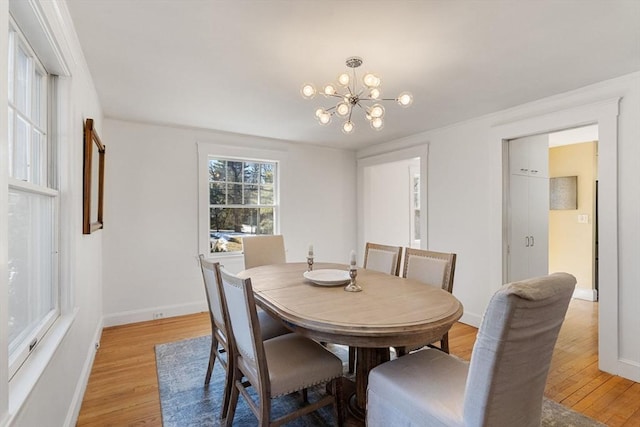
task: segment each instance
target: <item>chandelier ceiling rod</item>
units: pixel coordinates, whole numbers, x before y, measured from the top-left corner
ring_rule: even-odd
[[[349,74],[343,73],[338,76],[338,85],[330,83],[324,86],[322,93],[327,98],[332,97],[342,99],[336,105],[328,108],[317,108],[315,115],[320,124],[325,125],[329,124],[333,115],[347,117],[342,126],[342,131],[346,134],[352,133],[355,126],[352,120],[353,108],[357,106],[364,110],[366,118],[374,130],[381,130],[384,125],[383,117],[386,109],[377,101],[395,101],[402,107],[408,107],[413,103],[413,96],[408,92],[403,92],[396,98],[381,98],[381,90],[379,89],[381,81],[379,77],[372,73],[365,73],[362,79],[363,85],[359,90],[356,69],[363,64],[362,58],[354,56],[346,59],[346,66],[353,70],[353,78],[350,78]],[[302,96],[307,99],[313,98],[317,92],[314,85],[308,83],[303,85],[301,92]],[[344,93],[340,93],[336,86],[346,89]],[[366,102],[370,102],[374,105],[362,105]],[[368,95],[363,96],[368,89]]]

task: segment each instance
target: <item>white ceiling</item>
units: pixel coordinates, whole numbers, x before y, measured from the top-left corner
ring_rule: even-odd
[[[67,0],[106,117],[209,129],[355,149],[411,135],[640,70],[640,0],[495,0],[365,1],[127,0]],[[316,107],[333,105],[322,97],[304,101],[299,92],[302,83],[311,82],[319,86],[334,80],[345,69],[344,60],[354,54],[365,59],[361,70],[376,71],[381,77],[384,97],[394,97],[404,89],[413,92],[415,102],[409,110],[388,104],[384,130],[377,132],[370,129],[363,117],[355,117],[356,131],[351,135],[342,135],[339,120],[325,127],[318,125],[313,115]]]
[[[552,133],[549,134],[549,147],[553,147],[588,142],[598,141],[598,125],[588,125],[590,126],[585,126]]]

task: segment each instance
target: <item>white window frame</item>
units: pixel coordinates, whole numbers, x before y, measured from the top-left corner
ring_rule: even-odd
[[[228,261],[237,258],[243,258],[243,252],[233,252],[229,253],[221,252],[212,253],[209,249],[210,245],[209,212],[209,160],[213,158],[240,161],[277,163],[274,187],[274,234],[280,234],[281,179],[283,169],[286,164],[287,154],[283,150],[273,149],[256,149],[246,146],[249,139],[242,136],[229,136],[224,143],[197,142],[198,160],[198,252],[212,259],[222,259]],[[231,270],[243,268],[239,263],[236,267],[232,261],[227,268]],[[254,143],[261,141],[257,137],[249,140]],[[237,141],[239,145],[231,145]]]
[[[29,144],[29,162],[26,181],[9,176],[8,181],[10,191],[25,194],[29,193],[51,198],[52,202],[51,220],[53,225],[52,234],[51,285],[52,309],[41,318],[36,326],[26,332],[23,337],[21,347],[9,355],[9,380],[13,377],[61,314],[60,301],[58,248],[59,234],[59,192],[57,188],[58,158],[54,155],[57,151],[52,145],[56,143],[49,135],[50,123],[49,119],[50,103],[53,94],[48,90],[48,82],[51,78],[26,38],[15,21],[11,18],[9,24],[10,38],[9,52],[12,57],[8,63],[12,66],[16,56],[15,48],[19,46],[28,56],[29,79],[36,70],[44,76],[42,82],[46,85],[41,92],[46,98],[45,104],[41,106],[46,120],[40,123],[34,123],[32,119],[33,106],[36,96],[31,91],[34,84],[31,80],[27,82],[31,99],[27,100],[26,110],[30,113],[25,117],[11,101],[9,106],[14,112],[13,119],[16,123],[19,115],[29,123],[30,139],[34,129],[42,133],[46,150],[44,161],[37,162],[32,151],[33,145]],[[35,163],[41,163],[35,166],[43,166],[38,172],[40,183],[31,182],[36,172],[32,169]],[[12,159],[9,159],[9,174],[11,175]],[[14,133],[17,127],[11,124]]]
[[[419,165],[409,167],[410,205],[410,240],[412,248],[420,248],[421,239],[416,237],[416,232],[420,233],[422,231],[419,225],[416,228],[416,212],[422,214],[421,207],[421,177]],[[418,181],[418,185],[417,190],[415,183],[416,178]]]
[[[231,162],[245,163],[270,164],[274,166],[274,172],[272,185],[273,189],[272,204],[266,204],[262,203],[250,204],[244,203],[244,199],[241,203],[229,203],[228,200],[224,203],[218,204],[212,204],[209,200],[209,210],[215,207],[233,209],[273,209],[273,233],[276,233],[275,224],[277,223],[278,209],[278,198],[279,162],[270,160],[259,159],[235,158],[209,155],[208,158],[208,165],[213,160]],[[244,183],[244,174],[242,182],[229,181],[228,176],[224,180],[219,183],[230,184],[238,184],[242,186],[242,197],[245,198],[245,185],[261,185],[261,183]],[[215,254],[232,254],[242,251],[219,252],[215,252],[212,247],[207,253],[208,257]],[[253,235],[254,231],[240,231],[241,235]],[[214,232],[210,228],[209,233]],[[212,240],[210,235],[210,242]]]
[[[20,1],[12,0],[3,9],[9,12],[7,19],[0,27],[4,33],[8,34],[10,22],[21,30],[49,74],[49,122],[47,126],[49,138],[56,143],[48,145],[52,148],[51,156],[55,157],[58,167],[55,176],[49,176],[50,184],[56,187],[60,193],[57,207],[58,217],[58,269],[57,276],[60,314],[14,376],[9,381],[8,364],[8,346],[0,350],[0,362],[6,369],[0,369],[0,425],[11,425],[44,372],[72,325],[79,311],[75,305],[74,278],[74,234],[77,230],[77,217],[74,205],[68,197],[82,180],[74,175],[76,155],[82,149],[70,131],[75,127],[75,116],[72,117],[72,85],[70,64],[77,64],[61,37],[65,37],[67,29],[59,26],[60,13],[55,3],[41,0]],[[0,227],[7,227],[7,200],[9,186],[8,165],[3,154],[0,163],[0,180],[5,186],[0,190]],[[6,344],[8,336],[7,298],[1,298],[0,303],[0,341]],[[0,279],[0,288],[5,294],[8,290],[6,263],[8,243],[5,239],[0,239],[0,255],[5,261],[5,265],[0,265],[3,275]],[[2,132],[7,132],[6,123],[8,102],[0,106]],[[0,75],[7,83],[7,65],[8,50],[0,49],[4,58]],[[0,149],[8,153],[7,138],[0,138]],[[19,181],[17,185],[29,185]]]

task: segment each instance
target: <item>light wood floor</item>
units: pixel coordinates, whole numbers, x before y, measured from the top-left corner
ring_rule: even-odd
[[[156,344],[210,334],[209,318],[206,313],[109,328],[105,328],[91,374],[79,417],[77,426],[161,426],[161,420],[154,348]],[[560,334],[555,350],[545,393],[547,397],[563,404],[611,426],[640,427],[640,384],[599,371],[597,367],[597,303],[573,300]],[[449,334],[451,352],[467,360],[470,356],[477,330],[467,325],[456,324]]]

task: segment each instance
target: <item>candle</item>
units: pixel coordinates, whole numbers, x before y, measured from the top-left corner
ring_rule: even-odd
[[[350,264],[353,266],[357,265],[356,264],[356,253],[353,249],[350,254]]]
[[[313,249],[313,245],[309,245],[308,253],[308,257],[313,257],[314,255]]]

